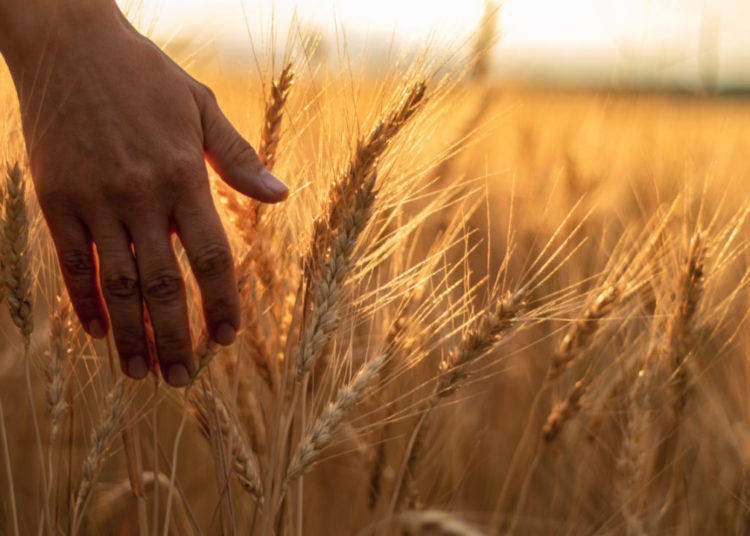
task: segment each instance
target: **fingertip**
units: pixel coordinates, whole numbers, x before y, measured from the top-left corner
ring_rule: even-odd
[[[231,171],[225,172],[221,175],[225,182],[231,187],[244,195],[265,203],[277,203],[283,201],[288,198],[290,191],[288,186],[282,181],[265,168],[253,169],[256,166],[241,166],[232,169]]]
[[[92,338],[97,339],[103,339],[107,334],[107,323],[99,318],[92,318],[86,325],[86,331]]]
[[[281,202],[288,198],[290,191],[288,186],[276,176],[266,169],[264,169],[258,174],[263,185],[268,192],[269,196],[269,202]]]
[[[133,356],[123,362],[124,366],[124,372],[131,378],[135,380],[139,380],[143,378],[147,375],[149,370],[148,365],[144,357],[140,356]]]
[[[169,366],[165,378],[168,384],[173,387],[178,388],[186,386],[190,378],[190,377],[186,366],[180,363],[176,363]]]
[[[215,342],[223,346],[229,346],[235,341],[236,337],[236,332],[235,328],[228,323],[223,323],[219,325],[215,332],[214,337]]]

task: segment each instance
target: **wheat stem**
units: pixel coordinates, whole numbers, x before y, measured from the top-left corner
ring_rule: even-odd
[[[13,526],[13,532],[15,536],[20,536],[17,508],[12,470],[12,465],[10,459],[10,455],[7,438],[7,433],[3,408],[2,401],[0,401],[0,431],[2,435],[5,468],[8,479],[9,493],[9,497],[11,509]]]

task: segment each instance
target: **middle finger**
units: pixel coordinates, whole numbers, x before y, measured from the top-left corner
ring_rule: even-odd
[[[187,384],[194,370],[193,356],[189,325],[185,287],[181,271],[173,250],[168,222],[150,218],[145,218],[131,230],[140,280],[141,291],[146,303],[153,327],[158,357],[162,374],[168,383],[174,387],[181,387]]]

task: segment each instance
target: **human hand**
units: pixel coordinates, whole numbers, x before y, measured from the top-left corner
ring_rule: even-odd
[[[149,41],[135,31],[111,2],[106,9],[77,12],[62,8],[53,29],[36,37],[38,45],[28,44],[6,56],[20,100],[24,130],[36,194],[52,236],[71,301],[84,328],[94,338],[104,338],[111,324],[123,371],[132,378],[143,378],[149,370],[143,306],[144,302],[153,327],[160,370],[170,386],[185,386],[194,369],[184,281],[170,241],[172,231],[179,236],[201,291],[204,316],[209,335],[219,344],[231,344],[239,325],[240,310],[232,253],[211,197],[204,156],[225,182],[241,193],[264,202],[279,202],[288,196],[288,188],[266,170],[249,144],[240,136],[220,110],[211,91],[190,77]]]

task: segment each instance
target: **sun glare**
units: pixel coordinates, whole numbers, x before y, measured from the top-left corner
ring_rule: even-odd
[[[750,5],[737,0],[689,0],[678,2],[670,0],[569,0],[562,2],[547,0],[504,0],[494,2],[500,5],[498,21],[501,39],[495,53],[505,66],[515,62],[527,67],[532,61],[536,68],[547,70],[563,69],[562,64],[587,62],[588,69],[621,71],[643,76],[681,80],[692,77],[703,57],[716,57],[722,78],[744,77],[750,57],[750,37],[744,23],[750,16]],[[231,50],[241,52],[248,42],[248,29],[256,46],[268,37],[271,19],[282,34],[291,27],[293,19],[330,37],[344,32],[348,39],[382,42],[392,37],[401,43],[420,43],[433,36],[438,43],[452,43],[471,32],[482,18],[485,0],[378,0],[211,0],[141,0],[144,8],[158,13],[156,32],[163,37],[180,32],[194,40],[231,46]]]

